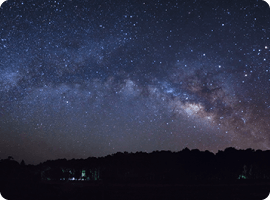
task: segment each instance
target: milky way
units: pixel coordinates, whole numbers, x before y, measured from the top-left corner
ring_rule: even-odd
[[[270,79],[270,10],[268,4],[262,1],[154,1],[75,1],[6,1],[0,9],[0,152],[1,159],[11,156],[18,160],[22,159],[30,163],[37,163],[48,159],[67,158],[86,158],[90,156],[103,156],[121,151],[130,152],[164,150],[179,151],[186,147],[216,152],[227,147],[263,149],[270,149],[270,103],[269,99]]]

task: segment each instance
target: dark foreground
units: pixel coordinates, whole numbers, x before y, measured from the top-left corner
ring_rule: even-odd
[[[201,199],[212,200],[249,200],[253,199],[260,200],[265,199],[268,195],[270,191],[270,182],[255,182],[243,180],[243,181],[238,180],[238,181],[227,183],[205,183],[169,184],[135,184],[121,183],[115,184],[98,182],[100,183],[82,182],[41,182],[38,184],[28,184],[10,183],[1,189],[1,193],[7,200],[18,200],[31,199],[46,200],[50,199],[65,200],[109,200],[113,199],[118,200],[126,199],[131,200],[162,200],[172,200],[176,199],[181,200],[197,200]]]

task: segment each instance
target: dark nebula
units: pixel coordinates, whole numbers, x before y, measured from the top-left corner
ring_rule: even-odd
[[[263,149],[270,149],[270,65],[270,7],[262,0],[218,1],[161,1],[117,1],[57,0],[53,1],[29,0],[10,0],[2,4],[0,11],[0,159],[11,155],[17,160],[23,159],[28,163],[37,163],[48,159],[67,158],[86,158],[90,156],[103,156],[120,151],[129,152],[163,150],[179,151],[186,147],[216,152],[227,147]]]

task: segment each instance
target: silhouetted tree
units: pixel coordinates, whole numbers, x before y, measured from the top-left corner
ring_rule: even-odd
[[[173,183],[185,183],[188,181],[192,182],[217,180],[222,181],[227,181],[236,180],[240,177],[250,179],[270,179],[270,174],[269,170],[270,166],[270,151],[255,151],[252,149],[240,150],[230,147],[215,154],[208,151],[200,151],[197,149],[190,150],[186,148],[179,152],[163,151],[155,151],[151,153],[137,152],[136,153],[120,152],[100,158],[74,159],[70,160],[62,159],[54,160],[49,160],[36,166],[26,166],[23,160],[19,164],[10,157],[0,161],[0,177],[18,179],[27,179],[27,177],[38,177],[44,180],[67,180],[73,177],[77,180],[83,178],[90,181],[94,181],[99,180],[115,182],[132,182]]]
[[[23,159],[20,164],[21,166],[25,166],[25,161]]]
[[[15,159],[11,156],[7,156],[9,157],[6,159],[10,160],[14,160]]]

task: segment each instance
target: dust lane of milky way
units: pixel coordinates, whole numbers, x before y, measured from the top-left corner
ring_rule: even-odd
[[[3,2],[0,13],[0,159],[11,155],[18,160],[22,159],[30,163],[37,163],[48,159],[67,158],[86,158],[90,156],[102,156],[120,151],[129,152],[163,150],[179,151],[186,147],[216,152],[230,146],[238,148],[270,149],[269,134],[270,104],[269,100],[270,76],[269,56],[270,52],[270,10],[268,4],[262,1],[168,1],[87,1],[12,1]]]

